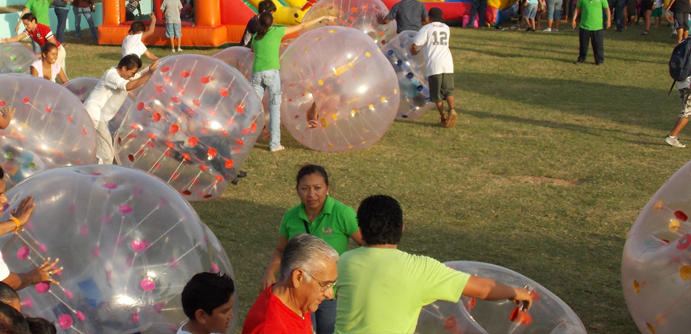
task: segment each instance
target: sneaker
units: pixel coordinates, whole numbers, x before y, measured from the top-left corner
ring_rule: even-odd
[[[678,147],[683,148],[687,146],[683,144],[679,141],[678,137],[674,137],[667,135],[665,138],[665,142],[670,145],[674,147]]]
[[[550,32],[553,30],[551,28],[547,28],[542,31],[544,32]]]
[[[555,29],[557,28],[551,30],[554,32],[558,32],[559,30],[560,29]]]
[[[174,53],[177,51],[173,48],[172,50],[171,48],[171,52]]]
[[[454,108],[449,110],[449,115],[446,128],[447,127],[448,128],[454,127],[456,123],[457,119],[457,114]]]
[[[179,47],[177,50],[177,52],[182,52],[183,50]]]
[[[285,147],[281,145],[282,146],[278,146],[280,147],[270,149],[271,152],[275,152],[284,150],[285,148]]]

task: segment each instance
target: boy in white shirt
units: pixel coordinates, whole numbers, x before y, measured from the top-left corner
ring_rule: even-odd
[[[141,67],[142,63],[139,57],[133,54],[129,54],[122,58],[117,66],[106,71],[88,98],[84,103],[84,105],[94,124],[97,134],[97,157],[100,164],[112,164],[114,156],[113,141],[108,127],[108,123],[115,115],[124,102],[127,97],[127,92],[132,90],[144,84],[155,70],[159,66],[157,60],[149,66],[149,71],[138,77],[135,76]]]
[[[143,22],[139,21],[133,22],[131,25],[128,36],[124,38],[122,46],[122,55],[123,57],[129,54],[134,54],[141,58],[143,56],[153,61],[160,59],[149,51],[148,51],[142,40],[152,35],[154,32],[156,21],[156,17],[153,13],[149,16],[151,17],[151,22],[149,27],[146,31]]]
[[[414,55],[418,54],[421,48],[424,53],[430,89],[430,100],[436,104],[441,117],[440,126],[450,128],[454,126],[456,122],[457,116],[454,106],[454,99],[453,95],[454,85],[454,68],[452,56],[448,46],[450,34],[450,30],[448,26],[442,22],[442,10],[436,7],[432,7],[429,12],[430,23],[422,27],[415,38],[411,47],[411,53]],[[446,100],[449,108],[449,116],[445,115],[443,107],[443,100]]]

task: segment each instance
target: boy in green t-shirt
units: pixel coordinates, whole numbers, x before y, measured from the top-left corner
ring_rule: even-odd
[[[357,212],[357,218],[364,242],[362,247],[343,253],[338,262],[338,300],[335,333],[414,333],[418,318],[423,307],[438,300],[456,302],[464,295],[485,300],[499,300],[508,299],[517,303],[523,302],[524,310],[530,308],[532,297],[527,289],[508,286],[487,278],[472,276],[447,267],[438,261],[429,257],[412,255],[397,249],[397,245],[402,237],[403,227],[402,211],[398,202],[389,196],[375,195],[363,200]]]
[[[579,0],[576,7],[576,11],[572,20],[572,27],[576,29],[576,18],[581,14],[579,34],[579,42],[580,46],[579,55],[576,64],[584,63],[587,56],[589,42],[592,38],[592,46],[596,65],[602,65],[604,61],[604,50],[603,43],[604,39],[603,14],[603,9],[606,14],[606,28],[609,28],[611,24],[611,12],[607,0]]]

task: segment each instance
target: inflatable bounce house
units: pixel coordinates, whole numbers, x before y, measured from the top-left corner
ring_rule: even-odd
[[[454,25],[458,26],[467,23],[471,12],[472,0],[421,0],[428,10],[434,7],[442,8],[444,22],[448,25]],[[486,24],[495,25],[509,20],[517,13],[517,0],[488,0],[486,10]],[[401,0],[382,0],[389,9]]]
[[[194,21],[182,21],[182,45],[198,47],[214,47],[229,43],[239,43],[248,20],[256,13],[256,9],[260,0],[194,0],[195,8]],[[131,21],[125,21],[126,0],[103,0],[103,24],[98,27],[99,33],[99,44],[119,45],[128,33]],[[306,12],[316,0],[273,0],[277,7],[277,11],[274,16],[276,25],[292,25],[300,23]],[[154,12],[157,18],[155,33],[143,41],[146,45],[165,45],[168,40],[165,36],[165,22],[160,8],[163,0],[153,0]],[[144,22],[147,26],[150,22]]]

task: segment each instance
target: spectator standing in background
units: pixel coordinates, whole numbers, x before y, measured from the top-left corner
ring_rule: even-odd
[[[92,14],[95,10],[95,6],[93,0],[73,0],[72,4],[73,8],[74,15],[75,21],[75,29],[79,40],[83,39],[82,38],[81,23],[81,14],[87,20],[93,40],[98,40],[98,35],[94,23],[93,19]]]
[[[377,20],[379,24],[386,24],[395,19],[397,23],[397,33],[407,30],[419,31],[423,25],[429,23],[428,13],[425,5],[417,0],[402,0],[392,6],[389,12],[386,16],[379,14],[377,16]]]

